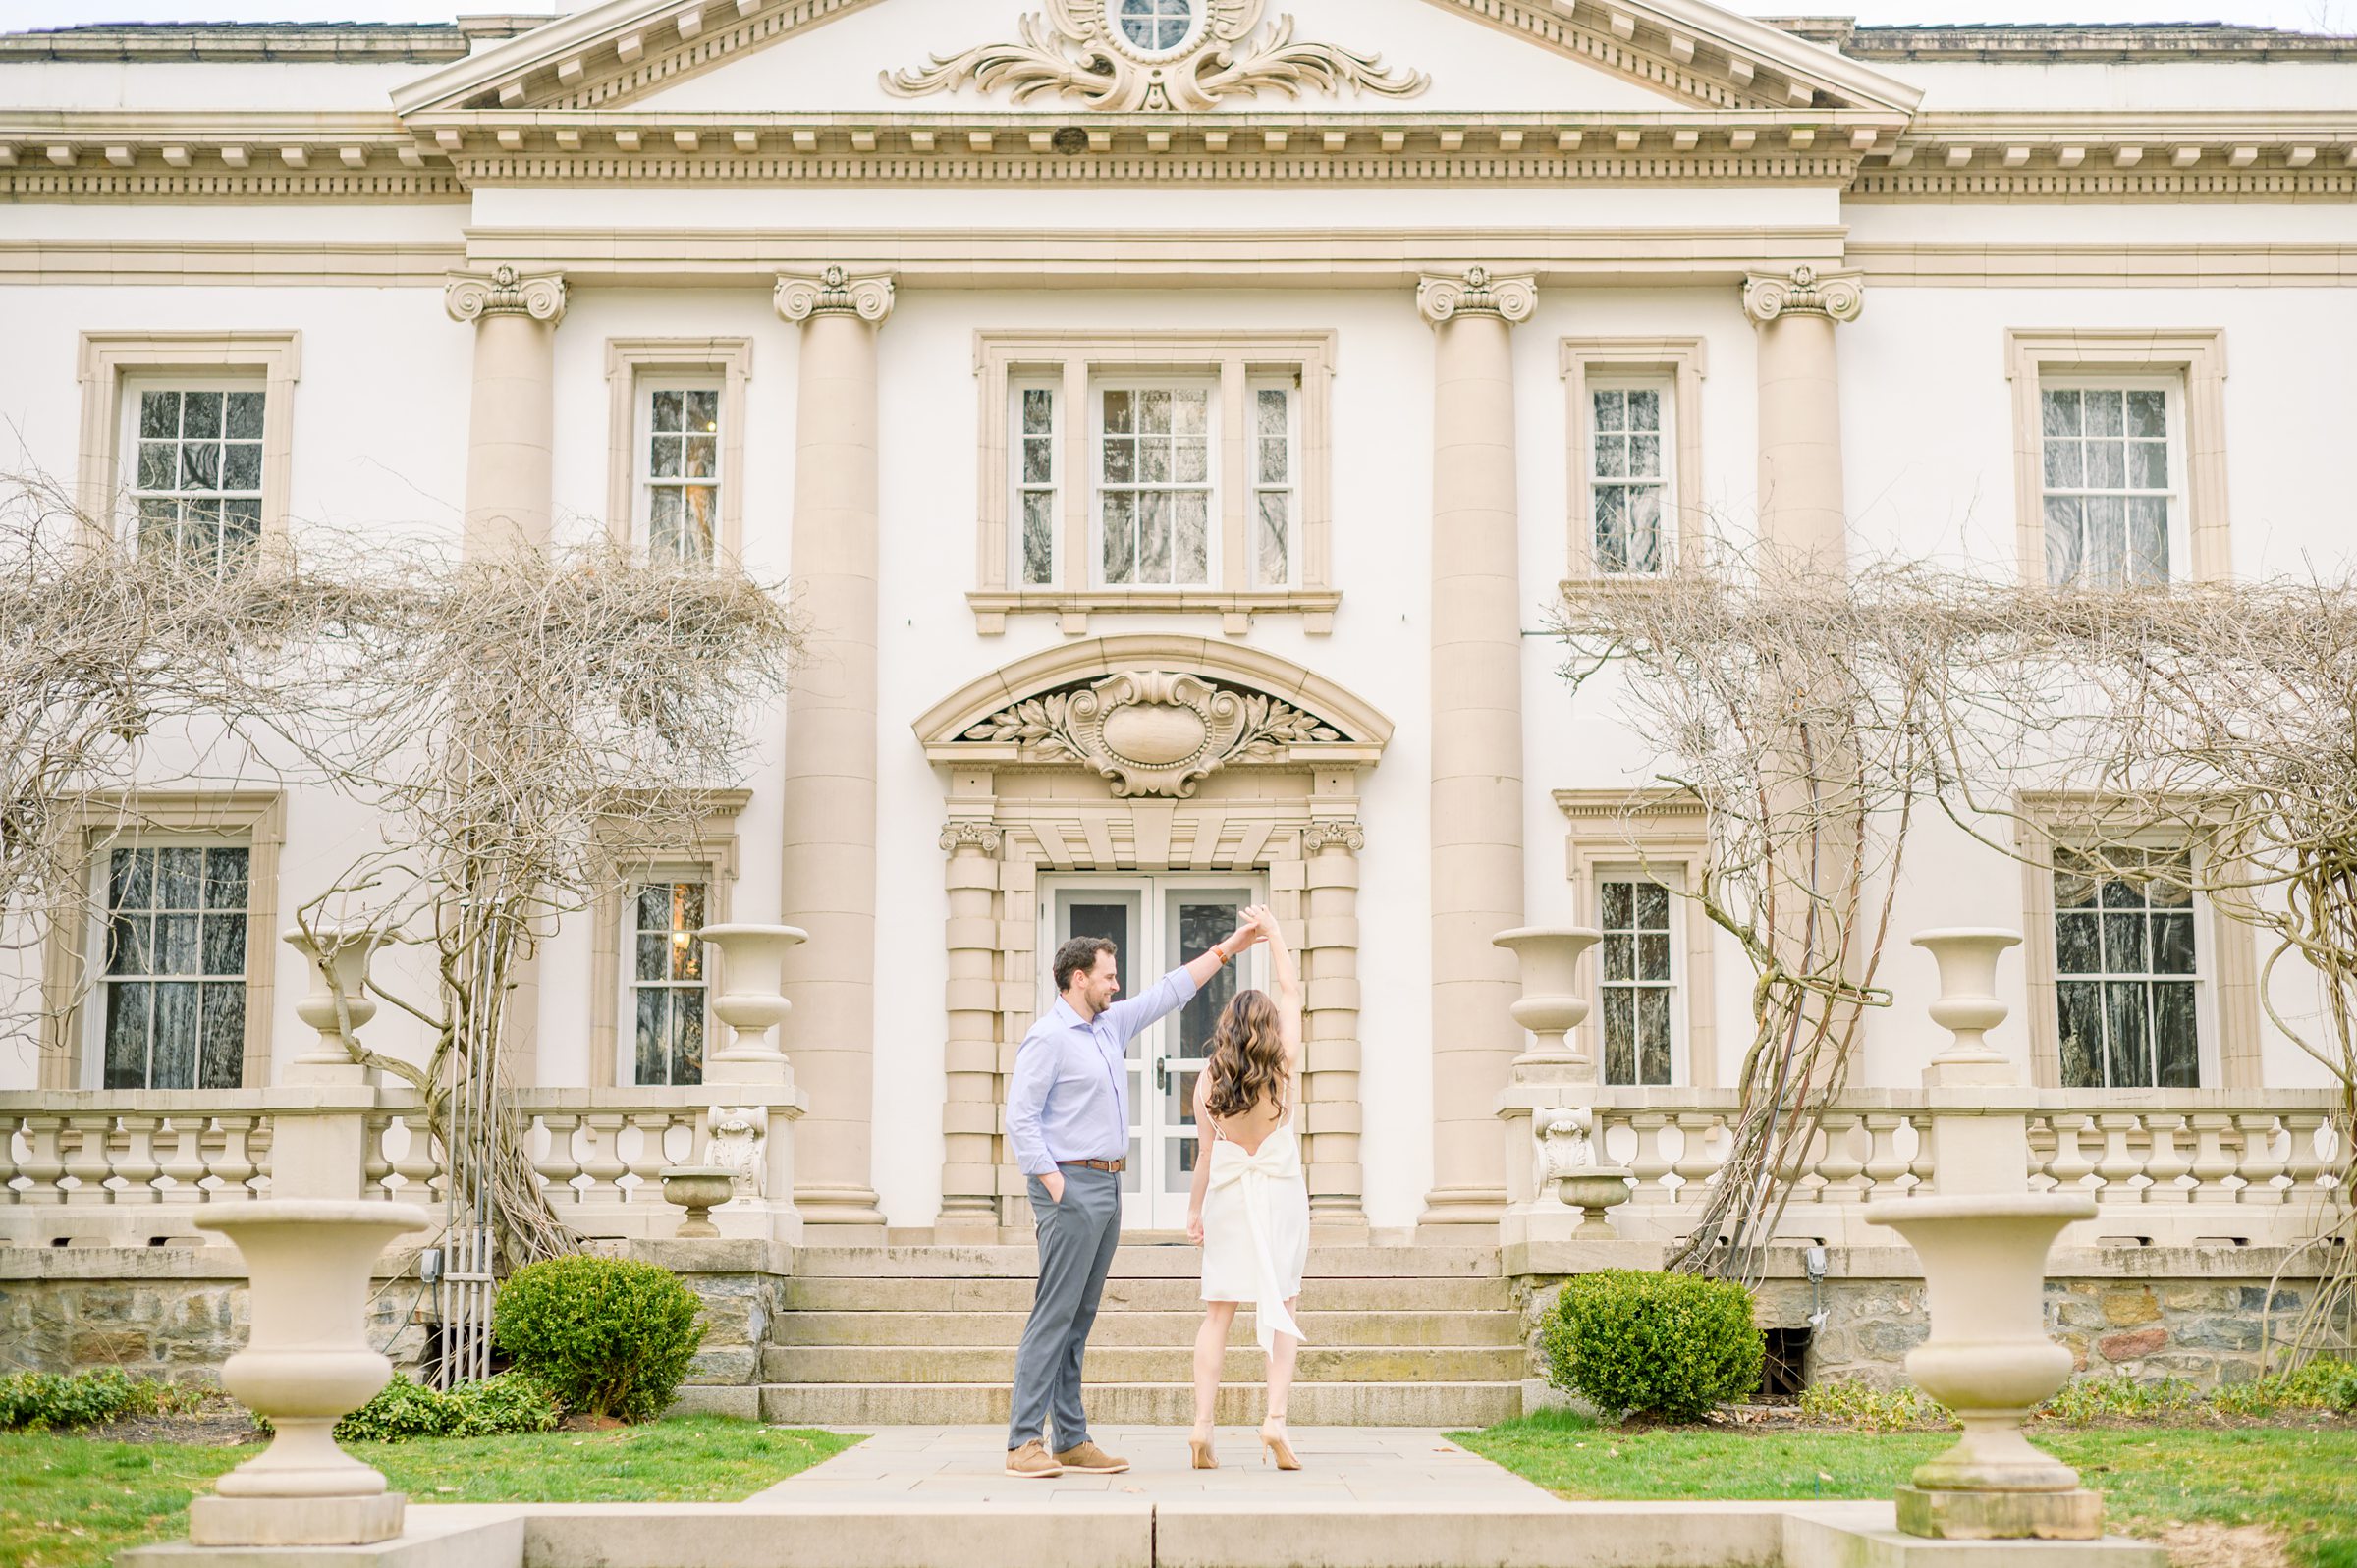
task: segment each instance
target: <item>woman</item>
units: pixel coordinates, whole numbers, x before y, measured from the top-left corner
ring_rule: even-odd
[[[1301,991],[1294,965],[1273,912],[1256,904],[1245,911],[1247,924],[1267,942],[1277,1000],[1251,989],[1232,999],[1218,1022],[1208,1062],[1198,1076],[1193,1110],[1200,1139],[1188,1218],[1189,1239],[1203,1249],[1201,1295],[1207,1310],[1193,1352],[1197,1410],[1190,1443],[1193,1469],[1218,1468],[1212,1449],[1214,1411],[1229,1331],[1239,1303],[1254,1303],[1257,1340],[1267,1357],[1267,1417],[1259,1431],[1265,1455],[1286,1471],[1301,1468],[1286,1435],[1286,1410],[1301,1332],[1293,1316],[1308,1251],[1308,1203],[1294,1122],[1301,1053]]]

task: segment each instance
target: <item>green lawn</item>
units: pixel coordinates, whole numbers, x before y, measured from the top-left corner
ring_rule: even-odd
[[[2086,1484],[2107,1492],[2111,1525],[2123,1533],[2156,1538],[2174,1523],[2263,1524],[2283,1534],[2292,1560],[2309,1568],[2357,1568],[2357,1429],[2138,1427],[2037,1430],[2034,1441],[2081,1471]],[[1865,1433],[1836,1431],[1738,1432],[1705,1429],[1623,1432],[1562,1412],[1547,1412],[1479,1432],[1453,1434],[1456,1441],[1565,1497],[1588,1499],[1843,1499],[1887,1497],[1916,1464],[1953,1443],[1953,1434],[1934,1433]]]
[[[565,1433],[477,1439],[424,1439],[397,1444],[349,1443],[347,1450],[385,1473],[392,1487],[418,1502],[627,1501],[737,1501],[850,1447],[858,1439],[822,1432],[778,1430],[713,1417],[689,1417],[602,1433]],[[125,1546],[184,1536],[189,1498],[258,1449],[101,1442],[59,1433],[0,1433],[0,1568],[98,1568]]]

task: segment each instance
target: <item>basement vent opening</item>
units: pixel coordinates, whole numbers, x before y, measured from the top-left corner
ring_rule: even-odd
[[[1807,1385],[1806,1365],[1813,1329],[1807,1326],[1782,1328],[1773,1327],[1765,1330],[1766,1346],[1759,1396],[1764,1401],[1797,1400]]]

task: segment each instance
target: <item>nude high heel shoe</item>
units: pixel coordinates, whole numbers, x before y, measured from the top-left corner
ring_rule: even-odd
[[[1297,1471],[1302,1468],[1283,1432],[1272,1433],[1265,1422],[1259,1433],[1262,1442],[1264,1464],[1272,1458],[1280,1471]]]
[[[1196,1470],[1215,1470],[1219,1468],[1211,1438],[1198,1439],[1190,1436],[1189,1440],[1190,1458],[1190,1468]]]

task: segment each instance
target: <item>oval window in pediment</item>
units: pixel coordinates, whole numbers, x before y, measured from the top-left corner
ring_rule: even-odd
[[[1193,32],[1198,0],[1109,0],[1120,35],[1133,47],[1147,54],[1161,54],[1178,49]]]

